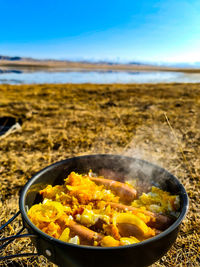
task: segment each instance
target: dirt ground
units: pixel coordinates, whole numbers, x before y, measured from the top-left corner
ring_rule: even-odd
[[[135,84],[123,85],[119,84],[103,85],[82,84],[64,85],[24,85],[18,86],[0,85],[0,116],[13,116],[23,121],[22,129],[4,138],[0,138],[0,186],[1,194],[0,205],[1,209],[0,224],[4,223],[19,209],[18,202],[20,191],[23,186],[34,173],[54,162],[67,158],[79,155],[102,153],[122,154],[140,158],[150,161],[165,168],[180,179],[187,191],[190,199],[190,205],[188,214],[181,226],[180,232],[176,242],[167,254],[152,266],[200,266],[200,203],[199,199],[200,187],[200,84]],[[54,266],[41,255],[40,257],[22,258],[1,262],[1,266]],[[24,252],[31,252],[35,249],[28,239],[18,239],[9,245],[6,249],[1,251],[1,256]],[[16,233],[21,226],[21,218],[19,218],[1,234],[1,237]]]

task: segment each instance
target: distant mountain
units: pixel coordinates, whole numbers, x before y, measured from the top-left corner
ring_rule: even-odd
[[[18,71],[29,72],[39,70],[58,71],[73,71],[71,70],[80,71],[133,71],[166,71],[194,73],[200,73],[200,62],[188,63],[189,62],[177,63],[162,62],[134,61],[129,61],[124,62],[119,60],[97,60],[91,59],[85,60],[81,59],[73,60],[69,60],[61,59],[63,60],[49,59],[35,59],[26,57],[12,56],[8,56],[0,55],[0,65],[1,73],[8,71]]]
[[[150,65],[159,66],[169,67],[182,68],[199,68],[200,66],[200,62],[155,62]]]
[[[16,61],[24,59],[23,58],[16,56],[12,57],[10,56],[6,56],[0,55],[0,60],[5,60]]]
[[[134,65],[144,65],[144,63],[138,62],[130,62],[127,64]],[[145,65],[146,65],[146,64],[145,63]]]
[[[59,60],[53,59],[36,59],[28,57],[12,56],[10,56],[0,55],[0,61],[18,61],[35,62],[39,62],[43,63],[47,62],[68,63],[78,63],[85,64],[104,65],[111,65],[109,66],[116,65],[121,65],[140,66],[150,66],[165,67],[184,68],[199,68],[200,66],[200,62],[183,62],[179,63],[173,62],[175,63],[169,62],[161,62],[163,61],[158,62],[154,62],[136,61],[122,62],[114,60],[91,60],[93,59],[84,60],[78,59],[80,60],[71,60],[63,59]]]
[[[176,63],[172,65],[176,67],[189,68],[199,68],[200,66],[200,62],[194,62],[192,63]]]

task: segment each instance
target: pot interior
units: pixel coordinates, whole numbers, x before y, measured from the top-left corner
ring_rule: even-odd
[[[23,202],[21,208],[29,209],[33,205],[41,201],[41,197],[38,192],[49,184],[53,186],[59,184],[63,184],[64,180],[70,172],[74,171],[82,174],[87,173],[91,170],[98,175],[103,175],[104,177],[124,182],[125,181],[135,179],[139,179],[143,185],[148,184],[154,185],[175,195],[180,195],[180,212],[184,207],[186,208],[188,204],[188,200],[186,192],[184,188],[177,178],[161,167],[139,159],[116,155],[87,155],[89,156],[84,156],[72,158],[61,161],[49,166],[38,173],[26,184],[22,193]]]

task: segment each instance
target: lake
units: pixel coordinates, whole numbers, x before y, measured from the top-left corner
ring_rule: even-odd
[[[99,84],[120,83],[169,83],[173,82],[184,83],[200,83],[200,73],[189,73],[189,74],[178,72],[167,72],[163,71],[145,72],[137,71],[139,72],[115,71],[73,71],[61,72],[55,71],[49,72],[43,71],[29,72],[22,72],[18,70],[11,70],[7,72],[0,72],[0,84],[30,84],[53,83],[95,83]]]

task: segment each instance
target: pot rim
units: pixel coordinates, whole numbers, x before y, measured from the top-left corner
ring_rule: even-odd
[[[147,244],[160,239],[172,232],[179,226],[185,217],[187,213],[189,205],[189,199],[186,191],[184,187],[180,181],[173,175],[165,169],[157,165],[147,161],[133,157],[126,156],[115,154],[89,154],[87,155],[79,156],[65,159],[54,163],[42,169],[32,176],[29,180],[24,186],[21,192],[19,200],[19,206],[22,217],[32,230],[37,233],[38,237],[41,237],[45,239],[58,245],[81,248],[83,249],[100,250],[113,250],[124,249],[134,247],[140,247]],[[48,170],[52,169],[57,165],[61,165],[66,162],[70,161],[74,159],[78,160],[80,158],[87,158],[89,157],[115,157],[132,160],[136,160],[147,164],[153,167],[158,168],[169,175],[172,179],[176,181],[180,189],[181,194],[183,198],[183,206],[178,217],[173,224],[161,233],[153,237],[143,241],[134,244],[114,247],[99,247],[84,245],[78,245],[70,243],[65,242],[50,236],[45,233],[35,226],[28,217],[27,213],[25,209],[25,204],[26,194],[32,184],[44,173]]]

